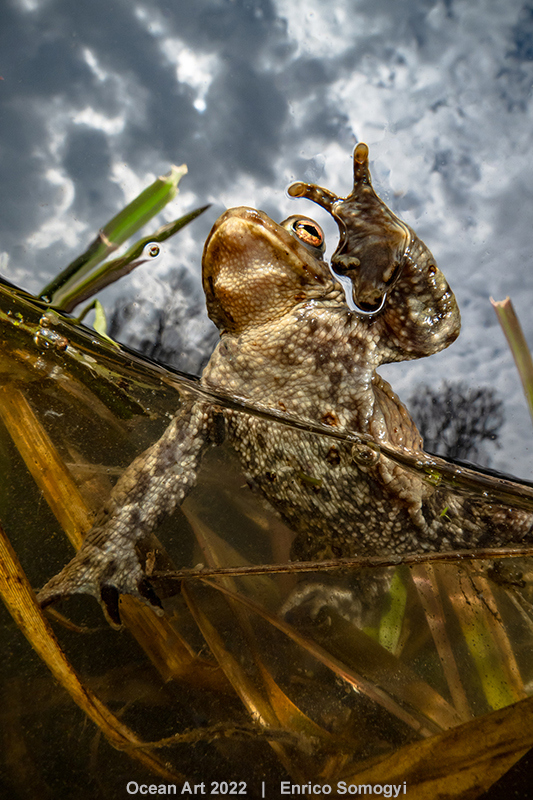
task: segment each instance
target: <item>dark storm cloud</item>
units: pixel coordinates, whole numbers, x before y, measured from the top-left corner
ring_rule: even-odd
[[[266,183],[273,178],[273,163],[285,133],[284,128],[287,117],[287,101],[267,76],[259,73],[248,64],[240,60],[228,62],[213,82],[207,97],[210,112],[206,119],[206,133],[211,145],[212,173],[203,177],[208,184],[213,175],[228,174],[240,170],[257,177]]]
[[[81,53],[85,46],[92,51],[102,68],[127,77],[134,105],[138,94],[142,110],[128,117],[123,139],[127,154],[134,163],[144,158],[146,148],[151,148],[161,160],[169,161],[204,129],[206,117],[194,110],[189,85],[176,83],[175,67],[163,57],[156,37],[150,34],[145,24],[135,17],[133,4],[126,0],[111,5],[107,0],[92,0],[89,4],[55,0],[44,4],[34,15],[34,25],[28,25],[28,14],[12,13],[9,27],[19,22],[3,45],[4,63],[10,63],[9,51],[19,49],[27,54],[23,74],[11,76],[29,88],[29,99],[37,96],[62,96],[75,104],[86,105],[110,115],[124,111],[125,98],[120,96],[120,87],[111,88],[105,83],[99,83],[82,60]],[[177,36],[193,49],[216,52],[223,66],[218,89],[228,99],[226,118],[210,130],[211,147],[231,136],[235,149],[250,139],[251,124],[261,147],[269,140],[280,115],[279,100],[257,73],[253,64],[280,45],[272,35],[273,10],[269,2],[246,4],[239,2],[200,2],[192,3],[143,3],[146,14],[164,25],[164,36]],[[274,107],[274,124],[263,128],[271,102]],[[255,100],[255,106],[264,105],[263,115],[256,119],[258,109],[249,104]],[[207,136],[200,136],[201,146],[204,150]],[[246,119],[242,120],[247,105],[251,111]],[[275,150],[276,141],[269,146]]]
[[[51,167],[72,180],[77,195],[70,209],[71,217],[87,224],[84,241],[117,210],[122,196],[112,175],[112,163],[126,163],[136,174],[166,172],[171,163],[188,162],[187,188],[201,201],[214,197],[246,175],[259,186],[279,186],[284,178],[275,172],[281,152],[287,173],[318,181],[322,170],[311,149],[301,146],[308,140],[320,151],[321,143],[335,142],[348,152],[372,114],[367,95],[355,93],[340,103],[334,87],[361,72],[392,134],[412,129],[424,115],[427,120],[427,169],[438,173],[451,204],[469,204],[469,190],[479,177],[484,153],[471,147],[464,117],[464,87],[470,79],[463,42],[464,21],[451,2],[443,5],[435,0],[362,0],[342,5],[347,11],[342,40],[329,43],[327,27],[336,9],[313,1],[299,7],[292,30],[273,0],[197,0],[189,3],[152,0],[136,5],[129,0],[80,2],[45,0],[32,11],[24,10],[26,0],[13,0],[0,11],[0,111],[0,181],[3,211],[0,220],[0,246],[30,266],[37,261],[34,251],[23,252],[25,239],[55,213],[67,190],[45,178]],[[508,43],[492,76],[506,107],[527,111],[532,11],[527,5],[520,15],[509,15]],[[211,57],[212,80],[205,96],[205,113],[197,111],[195,87],[176,79],[176,63],[166,56],[160,42],[166,37],[179,40],[196,55]],[[57,269],[57,258],[66,260],[83,245],[60,243],[38,251],[38,270]],[[105,132],[74,119],[77,112],[87,108],[107,118],[123,119],[123,127]],[[323,25],[308,46],[299,47],[296,37],[304,30],[307,11],[323,16]],[[398,209],[422,207],[424,192],[406,184],[401,198],[391,198]],[[417,86],[418,75],[446,60],[441,79]],[[451,146],[450,124],[466,130]],[[83,53],[90,51],[97,67],[91,69]],[[375,120],[377,139],[383,123]],[[203,220],[197,224],[202,231],[208,224]],[[475,29],[468,36],[477,44]]]
[[[356,137],[370,143],[374,184],[390,205],[410,222],[430,245],[464,306],[464,328],[457,347],[411,370],[468,373],[468,379],[486,381],[495,357],[493,338],[484,335],[489,295],[515,294],[528,336],[533,336],[533,319],[529,313],[532,274],[529,268],[531,187],[533,51],[533,1],[507,0],[243,0],[5,0],[0,6],[0,155],[0,258],[7,277],[35,291],[78,253],[105,221],[152,175],[167,172],[171,163],[188,163],[189,171],[174,211],[212,201],[213,208],[168,245],[168,254],[152,269],[124,281],[125,308],[136,288],[146,306],[147,330],[131,332],[135,341],[157,341],[162,354],[192,350],[177,328],[191,332],[190,308],[203,306],[199,285],[201,242],[224,203],[256,205],[276,219],[288,213],[315,213],[303,202],[290,208],[282,190],[294,178],[319,182],[339,193],[348,192],[351,181],[350,151]],[[161,310],[179,336],[176,341],[159,336]],[[507,392],[512,364],[489,378]],[[209,331],[199,324],[193,339],[199,355]],[[334,222],[325,222],[330,252],[335,245]],[[167,279],[171,265],[185,268],[178,282]],[[508,433],[518,447],[524,437]]]
[[[513,46],[509,54],[519,61],[533,61],[533,4],[527,3],[523,8],[518,22],[513,28]]]
[[[74,182],[77,196],[72,211],[90,224],[92,233],[116,208],[120,193],[110,178],[110,166],[113,155],[135,170],[167,171],[170,164],[187,160],[189,168],[188,188],[201,194],[216,193],[229,177],[244,172],[266,183],[272,178],[272,164],[279,149],[287,116],[287,99],[261,67],[259,62],[278,61],[290,51],[284,24],[276,19],[272,4],[266,0],[250,4],[241,2],[143,3],[147,22],[135,16],[135,6],[127,0],[110,4],[107,0],[73,3],[68,0],[49,0],[30,12],[13,2],[1,12],[0,114],[3,122],[0,143],[0,168],[1,190],[7,210],[2,216],[0,237],[2,248],[10,252],[55,211],[58,190],[44,176],[51,165],[61,168]],[[194,92],[188,84],[176,81],[176,66],[162,54],[158,38],[148,30],[151,16],[168,37],[177,37],[196,52],[217,55],[217,70],[208,95],[207,110],[202,115],[194,108]],[[123,115],[126,120],[122,131],[112,135],[65,120],[64,140],[51,153],[49,114],[72,113],[87,107],[108,117]],[[101,81],[83,58],[86,47],[108,78]],[[41,252],[41,263],[47,260],[45,252]]]
[[[116,184],[109,184],[108,180],[111,166],[111,155],[108,138],[102,131],[83,125],[79,125],[69,134],[64,153],[63,166],[76,185],[76,194],[72,207],[72,211],[77,217],[88,218],[94,214],[94,208],[98,209],[103,218],[111,216],[122,199],[122,194]]]
[[[127,0],[110,3],[106,0],[73,3],[69,0],[48,0],[30,12],[14,2],[1,13],[1,67],[5,80],[0,83],[0,112],[2,120],[0,175],[3,196],[9,200],[0,231],[2,249],[24,258],[30,267],[35,254],[21,252],[25,238],[54,213],[62,192],[44,177],[49,167],[56,167],[72,180],[77,194],[70,212],[88,225],[84,241],[116,211],[122,196],[111,176],[112,159],[127,163],[133,171],[167,172],[170,163],[188,162],[187,187],[200,197],[215,196],[229,182],[236,183],[241,173],[252,177],[260,184],[272,184],[276,158],[285,147],[289,166],[296,176],[314,169],[300,154],[303,139],[336,140],[349,150],[353,143],[353,130],[328,90],[333,82],[353,71],[368,52],[393,63],[397,51],[377,36],[355,38],[352,47],[340,56],[334,50],[322,59],[304,54],[293,58],[296,45],[288,38],[286,21],[278,18],[271,0],[199,0],[190,4],[154,0],[142,4],[144,19],[134,13],[136,6]],[[206,96],[206,113],[199,113],[194,106],[195,93],[190,85],[176,80],[176,68],[161,50],[159,37],[150,33],[150,22],[168,37],[176,37],[196,53],[216,56],[215,73]],[[408,40],[424,40],[423,18],[428,2],[409,10],[409,4],[401,3],[395,18]],[[109,117],[124,116],[123,130],[111,134],[75,123],[71,116],[85,107]],[[73,255],[63,243],[59,249],[54,245],[39,252],[39,270],[56,269],[58,257],[67,260]],[[54,150],[50,140],[54,114],[68,115]],[[107,78],[102,81],[83,57],[88,49]],[[290,105],[308,99],[298,122],[291,116]],[[391,4],[381,3],[383,14]]]

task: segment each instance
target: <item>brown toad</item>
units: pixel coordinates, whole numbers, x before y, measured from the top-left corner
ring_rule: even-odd
[[[206,242],[203,257],[203,282],[209,315],[220,330],[221,339],[201,377],[201,385],[260,407],[274,409],[338,431],[353,431],[371,436],[375,442],[420,452],[422,440],[404,405],[375,371],[381,364],[426,356],[449,346],[459,334],[460,318],[455,298],[429,250],[373,193],[368,167],[368,149],[360,143],[354,153],[354,190],[345,201],[320,188],[297,183],[290,190],[295,197],[304,195],[326,207],[338,221],[342,237],[332,260],[333,269],[351,277],[356,311],[349,309],[341,286],[322,258],[321,231],[310,219],[291,218],[280,226],[261,212],[248,208],[233,208],[218,218]],[[118,618],[118,593],[127,593],[158,602],[136,554],[136,544],[151,533],[193,487],[200,461],[216,422],[223,418],[226,436],[240,458],[247,477],[296,533],[292,555],[295,560],[469,547],[520,541],[530,533],[532,519],[523,512],[473,503],[438,490],[369,447],[359,448],[230,408],[212,405],[206,397],[186,401],[159,441],[132,463],[115,487],[97,523],[72,561],[38,595],[43,606],[73,593],[89,593],[104,601],[111,616]]]

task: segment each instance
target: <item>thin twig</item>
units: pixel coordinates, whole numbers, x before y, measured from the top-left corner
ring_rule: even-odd
[[[533,546],[507,547],[477,549],[431,553],[415,553],[409,554],[351,558],[316,561],[289,562],[282,564],[250,565],[239,567],[227,567],[221,568],[199,567],[174,571],[155,571],[150,575],[151,580],[162,580],[179,581],[220,576],[234,577],[267,574],[282,574],[309,573],[353,569],[376,569],[394,566],[441,562],[450,563],[474,560],[494,560],[517,557],[533,556]]]

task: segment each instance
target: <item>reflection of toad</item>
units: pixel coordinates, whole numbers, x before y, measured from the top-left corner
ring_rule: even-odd
[[[327,208],[339,223],[341,238],[331,263],[334,271],[351,277],[355,310],[348,308],[341,286],[322,259],[322,233],[314,221],[294,216],[280,226],[260,212],[245,207],[228,210],[214,225],[203,250],[203,282],[209,314],[220,330],[221,339],[201,377],[202,386],[339,431],[355,431],[395,447],[421,450],[422,440],[405,407],[375,371],[380,364],[428,356],[448,346],[459,334],[460,320],[455,298],[426,245],[377,198],[371,186],[366,145],[359,144],[354,152],[354,191],[344,200],[319,187],[296,183],[289,191],[295,196],[306,196]],[[111,616],[118,619],[118,593],[130,593],[157,602],[136,554],[135,544],[152,532],[194,485],[201,456],[207,444],[223,434],[237,452],[250,483],[261,491],[297,535],[292,549],[295,560],[494,545],[520,541],[530,533],[531,517],[523,512],[484,505],[444,493],[366,446],[358,447],[309,433],[197,398],[186,400],[160,440],[133,462],[118,482],[100,516],[75,558],[43,588],[39,598],[43,605],[74,593],[90,593],[103,600]]]

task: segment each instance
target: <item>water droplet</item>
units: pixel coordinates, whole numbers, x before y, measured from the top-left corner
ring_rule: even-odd
[[[24,322],[24,320],[23,315],[19,312],[18,311],[15,315],[15,319],[13,320],[13,324],[18,327],[20,325]]]
[[[161,248],[159,244],[155,242],[153,242],[146,245],[143,250],[143,254],[153,259],[158,257],[161,252]]]

